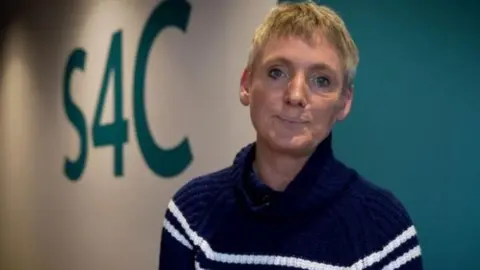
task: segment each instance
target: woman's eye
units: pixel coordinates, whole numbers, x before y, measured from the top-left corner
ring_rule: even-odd
[[[317,76],[313,78],[313,82],[316,88],[317,87],[327,87],[331,84],[330,83],[329,79],[323,76]]]
[[[283,71],[277,68],[274,68],[270,70],[269,69],[268,76],[274,79],[278,79],[285,75]]]

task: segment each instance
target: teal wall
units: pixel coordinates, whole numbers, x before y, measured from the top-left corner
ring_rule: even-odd
[[[334,140],[337,153],[344,161],[378,184],[392,190],[405,204],[416,224],[422,246],[426,270],[455,270],[480,269],[480,205],[477,198],[480,187],[480,83],[480,2],[468,1],[378,1],[328,0],[318,1],[337,10],[345,20],[360,50],[360,62],[353,110],[348,120],[337,126]]]

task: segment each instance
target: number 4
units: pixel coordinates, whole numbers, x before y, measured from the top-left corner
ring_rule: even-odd
[[[128,124],[123,114],[123,84],[122,79],[123,75],[122,60],[122,32],[119,31],[113,34],[108,58],[102,83],[98,102],[96,108],[92,130],[93,143],[94,147],[99,147],[112,145],[114,149],[114,172],[115,176],[123,176],[123,146],[128,140],[128,132],[127,128]],[[103,112],[108,86],[109,79],[112,72],[114,77],[114,119],[113,123],[105,124],[101,124],[100,122]]]

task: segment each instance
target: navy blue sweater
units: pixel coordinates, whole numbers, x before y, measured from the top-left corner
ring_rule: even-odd
[[[404,207],[391,193],[372,184],[336,159],[332,153],[331,134],[319,146],[296,177],[283,192],[273,191],[256,178],[252,168],[254,158],[255,144],[248,145],[238,153],[232,165],[219,171],[191,180],[175,194],[166,211],[162,235],[159,270],[209,269],[325,269],[329,270],[352,269],[422,269],[421,252],[415,229]]]

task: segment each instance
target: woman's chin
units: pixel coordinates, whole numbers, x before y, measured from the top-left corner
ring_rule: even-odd
[[[282,152],[291,153],[296,155],[298,154],[311,152],[314,147],[312,139],[309,136],[302,135],[298,136],[288,137],[278,138],[272,138],[272,140],[275,150]]]

